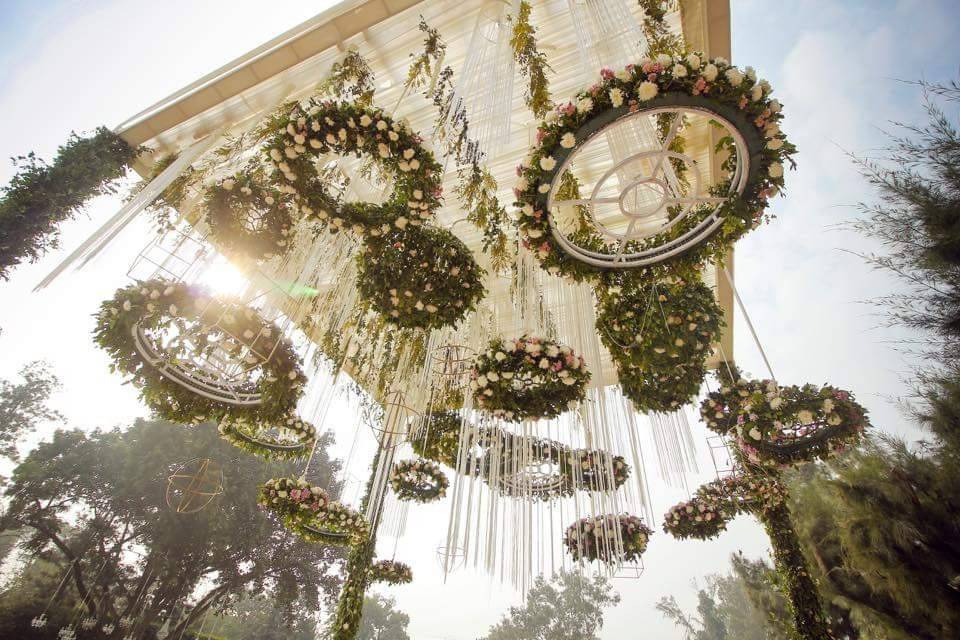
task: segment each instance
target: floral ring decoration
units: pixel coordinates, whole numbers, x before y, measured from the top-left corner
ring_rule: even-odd
[[[565,532],[563,542],[575,561],[585,560],[614,564],[637,561],[647,548],[649,538],[653,531],[643,523],[641,518],[626,514],[609,514],[583,518],[572,524]]]
[[[664,517],[663,530],[677,539],[694,538],[704,540],[716,537],[725,530],[729,521],[744,512],[760,513],[782,505],[787,494],[781,484],[757,473],[741,476],[731,476],[702,485],[689,501],[682,502],[670,508]]]
[[[204,217],[210,228],[211,238],[227,253],[243,255],[255,260],[269,259],[276,255],[285,254],[289,248],[294,217],[292,198],[278,189],[264,185],[264,179],[258,171],[240,173],[220,181],[207,189],[203,203]]]
[[[442,169],[432,154],[421,144],[422,140],[403,123],[392,119],[379,108],[313,98],[305,103],[297,103],[286,113],[271,119],[267,127],[275,133],[267,140],[265,148],[266,159],[274,169],[272,179],[275,185],[293,196],[303,216],[317,222],[332,233],[347,228],[376,235],[381,233],[384,226],[394,224],[401,228],[407,224],[418,225],[432,218],[440,202]],[[362,157],[371,161],[375,173],[393,181],[393,191],[383,207],[367,203],[339,203],[326,189],[326,180],[317,172],[318,161],[327,154]]]
[[[358,544],[369,536],[369,525],[364,517],[350,508],[331,500],[323,489],[312,485],[302,478],[276,478],[266,482],[260,488],[258,503],[280,516],[286,528],[307,541],[342,546]]]
[[[462,421],[458,411],[442,411],[431,414],[423,424],[419,426],[410,438],[410,442],[415,454],[423,458],[456,468],[460,443],[460,437]]]
[[[383,582],[392,585],[408,584],[412,582],[413,578],[412,570],[407,564],[392,560],[384,560],[373,563],[368,572],[368,578],[370,582]]]
[[[584,449],[577,449],[570,452],[567,456],[564,472],[572,476],[575,486],[593,491],[610,491],[615,490],[622,486],[629,477],[630,467],[622,456],[614,455],[604,451]]]
[[[228,414],[219,423],[219,433],[223,439],[248,452],[265,458],[282,460],[300,458],[308,456],[316,440],[317,435],[315,427],[293,415],[277,422],[252,422],[240,417],[236,417]]]
[[[600,80],[569,103],[556,107],[538,127],[536,148],[517,169],[516,204],[520,211],[519,225],[524,244],[533,250],[545,270],[578,280],[592,278],[605,269],[641,267],[648,269],[678,261],[694,263],[723,255],[730,245],[765,219],[767,200],[783,188],[784,165],[797,150],[780,131],[781,104],[770,97],[771,87],[750,68],[740,70],[721,58],[709,60],[697,52],[674,58],[666,54],[628,66],[619,72],[603,68]],[[659,199],[655,213],[663,215],[663,223],[645,235],[637,234],[632,221],[626,233],[610,233],[592,216],[571,235],[559,230],[552,210],[569,164],[576,152],[606,127],[631,117],[653,118],[663,138],[662,146],[648,153],[656,173],[628,186],[621,196],[645,188]],[[678,132],[692,114],[719,123],[726,131],[717,150],[730,152],[723,166],[730,176],[700,194],[698,169],[693,197],[675,194],[665,173],[678,164],[696,168],[696,163],[678,148]],[[602,202],[619,207],[625,218],[649,218],[650,210],[627,211],[624,198],[576,200],[588,209]],[[663,127],[661,117],[674,118]]]
[[[214,298],[201,288],[160,280],[149,280],[118,289],[113,298],[102,303],[94,332],[95,340],[113,359],[112,369],[130,376],[142,399],[160,418],[191,425],[226,415],[256,423],[285,421],[302,394],[305,381],[299,357],[280,331],[251,308]]]
[[[445,496],[449,483],[448,479],[435,462],[424,459],[417,459],[397,462],[392,467],[389,478],[390,485],[399,500],[408,501],[415,501],[423,503],[435,501]]]
[[[476,357],[471,374],[470,386],[477,407],[503,419],[514,421],[555,418],[584,399],[587,385],[591,376],[582,358],[569,347],[546,339],[524,335],[516,340],[493,340],[486,351]]]
[[[455,325],[474,309],[485,293],[482,278],[484,271],[475,261],[471,252],[457,237],[445,230],[427,226],[391,230],[379,236],[367,238],[365,251],[358,256],[359,271],[358,286],[360,294],[387,322],[405,328],[435,329]]]
[[[855,401],[851,393],[828,385],[781,386],[771,380],[753,381],[742,378],[733,370],[722,366],[720,372],[722,385],[718,391],[710,393],[701,405],[701,415],[709,428],[723,435],[730,434],[750,463],[783,467],[834,456],[859,442],[865,429],[869,424],[865,409]]]

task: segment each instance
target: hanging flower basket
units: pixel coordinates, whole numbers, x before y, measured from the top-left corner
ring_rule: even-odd
[[[267,459],[282,460],[302,458],[308,456],[316,440],[316,430],[314,426],[292,415],[283,420],[275,422],[251,422],[242,418],[235,418],[228,415],[219,422],[219,433],[223,439],[250,453]]]
[[[399,500],[425,503],[438,500],[446,495],[446,491],[449,486],[449,481],[436,463],[425,459],[418,459],[398,462],[394,464],[390,472],[389,481],[392,489]]]
[[[289,249],[294,218],[292,197],[278,190],[264,185],[265,179],[259,172],[252,171],[237,174],[207,188],[203,203],[203,216],[210,228],[211,239],[226,253],[240,255],[256,260],[262,260],[285,254]]]
[[[609,514],[606,515],[586,517],[572,524],[565,532],[563,541],[568,551],[575,560],[598,561],[608,564],[620,564],[638,560],[646,549],[652,530],[638,517],[626,514]]]
[[[104,302],[97,317],[95,340],[113,359],[112,369],[131,376],[143,400],[160,418],[192,425],[228,414],[251,421],[283,421],[291,414],[302,392],[305,381],[297,354],[278,329],[250,308],[211,297],[205,290],[180,283],[150,280],[119,289],[112,299]]]
[[[736,444],[751,463],[775,466],[789,466],[834,456],[859,442],[869,422],[864,408],[854,400],[850,392],[827,385],[819,388],[809,384],[802,386],[781,386],[771,380],[753,381],[738,377],[734,380],[727,374],[720,389],[709,394],[701,405],[701,415],[709,428],[717,433],[733,436]]]
[[[266,126],[275,132],[265,145],[265,159],[274,169],[271,179],[278,188],[294,196],[303,216],[317,222],[331,232],[348,229],[380,235],[382,225],[417,225],[433,218],[435,209],[440,205],[442,169],[430,152],[423,147],[421,138],[402,123],[395,121],[378,108],[312,98],[304,104],[294,104],[288,113],[273,120]],[[383,206],[366,203],[341,203],[327,190],[326,181],[318,171],[318,160],[327,154],[362,157],[371,163],[375,174],[393,180],[393,191]]]
[[[385,560],[376,562],[372,564],[368,572],[368,578],[371,583],[378,582],[383,582],[391,585],[410,584],[413,579],[412,570],[407,564],[392,560]]]
[[[516,340],[493,340],[486,351],[476,358],[471,374],[470,386],[477,408],[487,411],[500,418],[513,421],[546,419],[558,416],[584,399],[587,384],[591,376],[582,358],[569,347],[546,339],[524,335]]]
[[[782,505],[786,497],[786,490],[779,482],[761,475],[751,474],[742,476],[732,476],[701,485],[691,500],[680,503],[670,508],[664,517],[663,530],[678,539],[694,538],[704,540],[716,537],[726,529],[728,522],[741,513],[760,513]]]
[[[455,236],[446,230],[426,226],[417,228],[395,229],[381,236],[367,238],[366,250],[358,256],[359,266],[358,286],[360,294],[388,323],[405,328],[436,329],[455,325],[474,309],[486,292],[481,281],[485,271],[477,265],[470,250]]]
[[[617,72],[604,68],[598,82],[549,114],[537,131],[537,144],[530,157],[516,169],[520,178],[515,190],[520,214],[519,225],[524,244],[530,248],[547,271],[580,280],[595,277],[606,269],[639,268],[651,276],[663,275],[664,267],[675,262],[696,263],[723,255],[729,246],[764,220],[768,199],[782,189],[784,166],[796,151],[778,128],[782,116],[780,102],[771,99],[769,83],[757,79],[752,69],[740,70],[719,57],[710,61],[698,52],[675,58],[663,54],[655,60],[642,60]],[[593,139],[630,121],[646,122],[658,139],[654,145],[615,162],[584,198],[560,198],[564,175],[576,165]],[[716,152],[728,155],[722,166],[728,176],[710,187],[695,159],[683,151],[683,127],[700,125],[715,128]],[[578,212],[567,226],[559,224],[556,207],[563,205]],[[618,181],[618,174],[629,174],[633,180],[622,186]]]

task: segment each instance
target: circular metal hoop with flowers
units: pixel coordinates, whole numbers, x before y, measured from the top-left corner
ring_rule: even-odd
[[[649,538],[653,531],[643,523],[641,518],[626,514],[609,514],[605,515],[586,517],[572,524],[566,531],[563,538],[564,545],[575,560],[598,561],[608,564],[620,564],[638,560],[647,548]]]
[[[251,308],[213,298],[203,289],[161,280],[150,280],[119,289],[112,299],[104,302],[97,317],[95,340],[114,360],[113,368],[132,377],[144,402],[162,418],[177,422],[192,424],[228,415],[252,421],[283,421],[291,413],[302,392],[305,381],[297,354],[278,329]]]
[[[289,416],[284,420],[273,422],[252,422],[245,419],[228,415],[219,422],[219,433],[223,439],[248,452],[269,459],[296,459],[308,456],[316,440],[316,429],[312,424],[305,422],[294,415]]]
[[[338,546],[348,546],[364,541],[369,534],[369,525],[362,515],[338,502],[333,502],[322,488],[314,486],[302,478],[276,478],[268,481],[260,487],[258,503],[281,518],[286,528],[307,541]]]
[[[404,501],[414,501],[423,503],[435,501],[445,496],[449,483],[448,479],[435,462],[424,459],[417,459],[397,462],[392,467],[389,478],[389,483],[397,498]]]
[[[479,354],[475,360],[470,385],[477,407],[503,419],[514,421],[546,419],[558,416],[584,399],[587,385],[591,376],[582,358],[569,347],[546,339],[524,335],[516,340],[492,340],[486,352]]]
[[[407,564],[392,560],[384,560],[373,563],[368,572],[368,578],[370,582],[382,582],[392,585],[408,584],[412,582],[413,577],[411,568]]]
[[[601,70],[601,81],[549,115],[538,129],[538,144],[531,157],[518,168],[517,205],[521,209],[520,228],[524,241],[548,271],[581,280],[608,269],[650,269],[682,260],[696,262],[722,254],[728,246],[763,220],[767,199],[783,186],[783,165],[795,151],[779,131],[780,104],[769,98],[770,88],[749,69],[743,72],[721,59],[707,60],[696,53],[681,57],[660,56],[657,60],[644,60],[621,71]],[[690,136],[705,137],[711,149],[706,158],[694,156],[683,147]],[[712,179],[714,154],[722,154],[723,178]]]

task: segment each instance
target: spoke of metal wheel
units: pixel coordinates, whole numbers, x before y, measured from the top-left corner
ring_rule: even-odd
[[[598,203],[602,203],[602,204],[619,202],[619,197],[604,197],[602,198],[598,198],[592,199],[588,198],[584,199],[556,200],[553,201],[553,206],[568,205],[574,206],[579,205],[589,205]]]
[[[725,202],[729,199],[725,197],[715,197],[701,196],[699,197],[673,198],[668,198],[666,202],[681,204],[696,204],[700,203],[709,204],[717,204]]]
[[[661,169],[665,155],[677,134],[679,129],[679,125],[682,121],[682,113],[677,113],[674,117],[671,123],[670,128],[661,145],[661,153],[658,157],[657,161],[650,176],[655,178]]]
[[[615,256],[616,261],[619,261],[621,258],[626,245],[632,233],[634,225],[635,225],[636,219],[631,219],[625,232],[623,236],[620,240]]]

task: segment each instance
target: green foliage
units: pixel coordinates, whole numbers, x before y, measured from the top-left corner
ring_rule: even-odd
[[[409,623],[409,616],[395,608],[395,599],[375,594],[364,598],[361,623],[357,636],[357,640],[411,640],[406,630]]]
[[[509,222],[508,215],[496,196],[498,185],[495,179],[486,167],[481,168],[479,164],[473,164],[458,170],[458,181],[454,191],[467,211],[467,220],[483,232],[483,249],[490,255],[492,269],[499,271],[509,267],[513,259],[504,228]]]
[[[637,0],[644,13],[644,18],[642,24],[642,29],[647,45],[646,56],[654,60],[659,55],[669,55],[674,56],[682,54],[684,50],[684,44],[682,36],[673,32],[667,24],[665,19],[667,13],[675,8],[679,3],[675,0]]]
[[[0,280],[7,280],[13,267],[24,261],[35,262],[47,251],[58,246],[57,237],[59,223],[73,218],[92,197],[115,192],[113,181],[124,176],[133,161],[141,150],[132,148],[120,136],[101,126],[92,136],[84,138],[72,133],[66,144],[59,147],[57,155],[52,164],[48,164],[32,153],[12,159],[18,170],[3,191],[0,201]]]
[[[58,420],[62,419],[62,415],[48,406],[50,395],[60,386],[57,378],[43,361],[34,361],[22,367],[18,373],[22,381],[16,383],[6,380],[0,380],[0,455],[13,460],[19,459],[16,444],[20,437],[35,430],[41,421]]]
[[[530,20],[531,6],[529,0],[521,0],[510,43],[513,49],[515,57],[528,81],[526,96],[526,104],[536,118],[542,119],[553,105],[550,96],[547,71],[551,70],[546,60],[546,56],[537,48],[536,31]]]
[[[333,64],[327,78],[318,85],[317,92],[323,95],[331,96],[337,99],[353,102],[362,107],[368,107],[372,104],[375,91],[375,77],[369,65],[363,56],[356,50],[349,50],[341,60]]]
[[[423,51],[416,55],[410,54],[412,60],[405,83],[406,88],[420,89],[426,87],[429,80],[439,73],[441,64],[446,52],[446,44],[442,39],[438,30],[430,26],[421,15],[418,26],[419,30],[425,34]]]
[[[58,589],[67,566],[61,555],[54,552],[35,557],[12,579],[0,596],[0,637],[21,640],[56,640],[58,629],[69,624],[74,615],[78,602],[75,592],[68,589]],[[48,623],[43,629],[32,628],[32,619],[43,614],[45,609]]]
[[[548,581],[539,575],[527,593],[524,605],[510,608],[509,612],[489,632],[482,640],[597,640],[599,631],[602,627],[604,609],[621,601],[607,578],[601,575],[589,578],[577,573],[562,571]]]
[[[206,622],[203,636],[198,636],[198,640],[209,633],[211,639],[236,640],[316,640],[316,622],[308,615],[299,616],[292,623],[285,619],[282,609],[277,607],[271,598],[254,595],[230,604],[222,613]],[[195,626],[191,631],[195,633],[199,632],[199,627]]]

